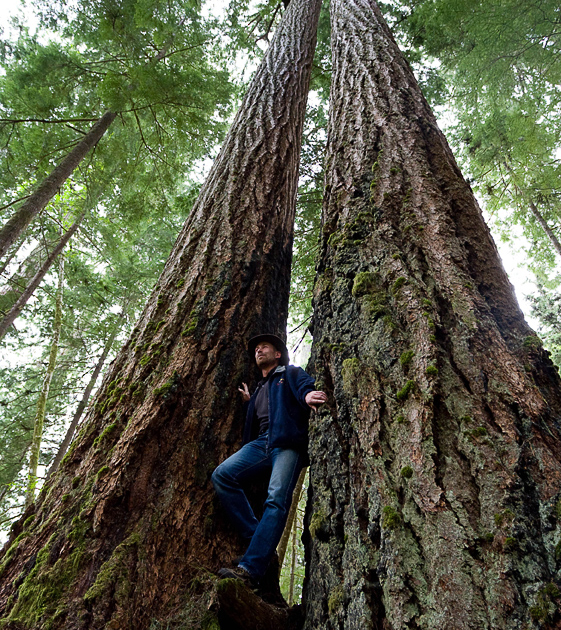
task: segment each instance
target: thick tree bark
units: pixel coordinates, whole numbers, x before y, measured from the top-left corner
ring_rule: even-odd
[[[86,213],[85,209],[69,229],[66,231],[50,254],[9,311],[0,322],[0,341],[4,337],[10,327],[17,318],[34,292],[41,282],[56,259],[77,230],[83,219]]]
[[[97,143],[105,133],[118,114],[111,112],[106,112],[75,147],[40,185],[34,193],[28,197],[21,206],[0,230],[0,259],[4,256],[15,241],[20,237],[31,222],[46,206],[87,154]]]
[[[237,388],[242,380],[255,378],[246,350],[247,339],[262,330],[283,334],[286,324],[293,228],[301,137],[321,0],[294,0],[286,12],[271,45],[254,78],[217,159],[138,324],[103,381],[92,412],[48,487],[41,493],[31,527],[26,514],[14,531],[0,578],[0,606],[7,628],[24,621],[37,627],[52,618],[58,628],[132,628],[142,630],[171,615],[183,615],[183,621],[202,628],[201,593],[208,570],[214,571],[240,551],[240,543],[225,523],[209,480],[214,467],[238,446],[244,417]]]
[[[30,451],[29,469],[25,505],[27,509],[35,500],[35,491],[37,483],[37,476],[47,401],[53,375],[55,370],[62,324],[62,309],[64,274],[64,257],[61,256],[59,263],[59,274],[53,322],[53,332],[48,362],[38,400]]]
[[[71,422],[68,428],[64,438],[50,467],[47,474],[47,480],[56,471],[68,449],[73,438],[77,427],[89,401],[92,391],[103,368],[110,352],[116,337],[120,330],[120,326],[115,325],[106,342],[103,350],[98,360],[80,401],[75,411]]]
[[[308,566],[305,588],[306,629],[353,628],[483,630],[559,626],[557,579],[560,571],[561,385],[558,375],[535,334],[526,325],[472,192],[462,176],[429,108],[373,0],[332,0],[333,76],[321,253],[315,289],[313,362],[318,380],[331,397],[327,406],[312,418]]]

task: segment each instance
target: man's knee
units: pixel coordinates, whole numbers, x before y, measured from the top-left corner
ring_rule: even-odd
[[[220,464],[213,472],[211,478],[212,483],[216,491],[222,484],[223,480],[223,473]]]

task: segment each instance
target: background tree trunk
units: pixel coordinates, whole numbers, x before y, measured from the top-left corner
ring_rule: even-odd
[[[0,322],[0,341],[5,336],[10,327],[17,318],[34,292],[45,276],[53,263],[60,254],[68,242],[72,237],[78,228],[86,213],[85,209],[69,229],[63,235],[51,253],[31,280],[28,285],[8,312]]]
[[[298,509],[298,505],[301,498],[303,485],[307,472],[307,468],[304,468],[300,473],[298,480],[294,489],[293,496],[285,528],[277,549],[279,565],[279,571],[282,566],[284,561],[289,539],[290,539],[294,524],[296,520]]]
[[[35,490],[37,483],[37,476],[45,416],[48,396],[53,375],[55,370],[62,324],[62,310],[64,275],[64,257],[61,256],[59,262],[59,274],[53,322],[53,332],[48,363],[38,400],[30,452],[29,467],[25,506],[29,506],[35,501]]]
[[[527,204],[535,218],[546,234],[552,246],[559,256],[561,256],[561,244],[551,228],[542,214],[530,197],[528,193],[521,188],[518,183],[515,171],[510,165],[506,159],[503,163],[510,176],[510,180],[514,188],[525,204]]]
[[[78,405],[62,442],[54,459],[51,464],[47,474],[47,479],[56,471],[68,449],[80,420],[86,408],[93,389],[102,370],[113,345],[116,337],[120,330],[121,326],[116,324],[108,337],[101,355],[100,356],[80,401]]]
[[[215,466],[239,446],[243,420],[242,406],[237,389],[242,380],[255,380],[246,349],[247,338],[261,331],[283,333],[286,325],[292,241],[301,136],[321,0],[292,1],[251,84],[227,138],[141,318],[105,378],[92,412],[48,487],[41,493],[31,526],[31,509],[14,529],[0,580],[0,605],[7,628],[22,622],[37,627],[49,619],[59,628],[148,628],[159,619],[180,619],[196,628],[208,622],[208,570],[215,571],[239,550],[239,542],[224,525],[209,478]]]
[[[474,197],[462,176],[429,108],[373,0],[332,0],[333,76],[321,253],[315,289],[314,344],[312,359],[318,380],[330,396],[328,405],[312,417],[308,565],[305,588],[306,628],[493,629],[531,628],[538,622],[559,626],[557,578],[560,570],[561,382],[539,340],[524,321]]]
[[[28,197],[22,205],[0,230],[0,259],[6,254],[13,243],[20,237],[31,222],[46,206],[87,154],[97,143],[105,133],[118,114],[111,112],[106,112],[75,147],[40,185],[34,193]]]

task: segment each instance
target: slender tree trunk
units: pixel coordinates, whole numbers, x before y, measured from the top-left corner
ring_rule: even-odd
[[[57,470],[60,463],[67,451],[82,416],[85,411],[93,389],[108,357],[116,337],[120,330],[120,326],[116,325],[110,334],[105,344],[103,351],[98,360],[88,383],[71,421],[64,438],[50,467],[47,474],[47,480]]]
[[[312,360],[319,384],[329,393],[329,402],[312,418],[307,560],[308,566],[304,595],[307,629],[386,629],[492,630],[559,626],[557,581],[559,576],[561,457],[561,381],[537,337],[526,325],[472,192],[462,176],[429,108],[373,0],[332,0],[333,75],[321,252],[315,289],[314,342]]]
[[[20,296],[10,310],[0,322],[0,340],[4,337],[7,332],[39,285],[57,257],[77,230],[86,213],[85,209],[69,229],[61,238],[56,246]]]
[[[43,210],[79,164],[105,133],[118,114],[111,112],[106,112],[75,147],[40,185],[37,189],[21,206],[0,230],[0,258],[4,257],[10,247],[23,233],[32,220]]]
[[[61,255],[59,263],[59,275],[55,306],[53,326],[53,333],[48,363],[38,400],[30,452],[29,469],[25,504],[28,508],[34,501],[37,482],[37,474],[46,409],[46,406],[52,379],[55,369],[62,323],[62,308],[64,273],[64,257]]]
[[[558,239],[537,207],[527,193],[518,184],[516,180],[516,176],[514,171],[508,162],[504,161],[504,165],[510,176],[511,181],[515,189],[525,203],[527,203],[532,213],[548,237],[557,254],[561,256],[561,244]]]
[[[236,118],[147,305],[130,338],[108,372],[83,427],[60,467],[39,497],[32,526],[11,551],[0,579],[0,611],[8,627],[22,621],[37,628],[55,615],[57,628],[132,628],[139,630],[174,623],[209,628],[211,612],[208,570],[215,572],[242,549],[219,507],[209,479],[214,467],[238,447],[243,424],[242,404],[237,389],[241,381],[254,382],[256,376],[246,351],[247,338],[263,330],[283,334],[286,326],[294,216],[302,131],[321,0],[293,0],[250,86]],[[22,531],[30,510],[13,530],[14,537]],[[44,590],[31,587],[45,582],[50,586]]]
[[[0,266],[0,275],[4,274],[12,260],[13,260],[19,249],[25,240],[25,238],[20,238],[17,244],[12,247],[8,254],[4,259],[4,260]]]
[[[293,526],[295,521],[302,492],[303,485],[307,471],[307,469],[303,469],[300,474],[297,483],[295,487],[287,521],[285,528],[277,549],[279,564],[279,570],[282,568]]]
[[[292,537],[291,559],[290,582],[289,587],[288,602],[289,606],[292,606],[294,599],[295,572],[296,570],[297,544],[297,535],[298,525],[297,512],[293,520]]]
[[[5,314],[12,308],[14,304],[28,285],[30,281],[36,274],[48,252],[46,244],[42,242],[35,247],[17,269],[0,289],[0,313]]]

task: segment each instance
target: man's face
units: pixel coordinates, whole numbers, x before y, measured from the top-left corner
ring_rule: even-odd
[[[279,361],[281,357],[281,352],[276,349],[270,342],[260,342],[255,349],[255,359],[258,367],[262,368],[269,365],[273,365]]]

